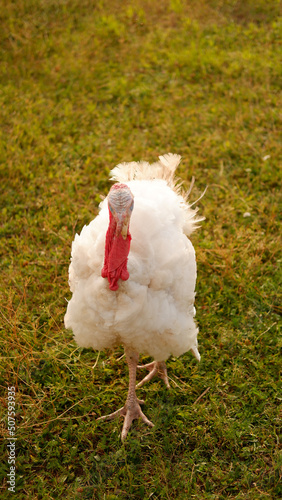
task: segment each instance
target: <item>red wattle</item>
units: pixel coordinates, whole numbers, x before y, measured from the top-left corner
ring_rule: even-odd
[[[110,213],[110,224],[106,236],[104,265],[101,272],[101,276],[108,279],[109,283],[109,288],[114,291],[119,289],[118,280],[121,279],[124,281],[128,280],[129,276],[127,265],[128,256],[130,249],[131,236],[129,232],[125,241],[120,233],[117,237],[116,232],[116,222]]]

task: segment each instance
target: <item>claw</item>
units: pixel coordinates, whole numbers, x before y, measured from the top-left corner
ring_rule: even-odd
[[[146,382],[151,380],[154,376],[159,376],[164,382],[167,388],[171,388],[168,379],[167,370],[165,362],[160,362],[154,361],[154,362],[144,365],[138,365],[137,368],[140,369],[145,369],[149,370],[149,374],[144,377],[136,386],[138,388],[143,386]]]
[[[154,424],[145,416],[140,407],[140,404],[142,404],[145,402],[136,398],[132,401],[126,401],[125,405],[120,409],[108,415],[99,417],[97,420],[105,420],[109,421],[119,417],[124,417],[124,422],[122,431],[121,435],[121,439],[123,442],[126,438],[129,430],[131,426],[133,420],[136,419],[141,418],[143,422],[151,427],[154,427]]]
[[[129,430],[134,419],[141,418],[143,422],[151,427],[154,427],[154,425],[144,414],[141,409],[139,405],[138,406],[134,406],[134,408],[130,407],[126,410],[126,413],[122,431],[121,435],[121,439],[123,442],[126,438]]]

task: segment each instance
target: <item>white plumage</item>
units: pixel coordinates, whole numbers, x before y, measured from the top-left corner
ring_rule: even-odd
[[[109,222],[108,197],[101,203],[99,215],[75,237],[72,247],[72,254],[69,272],[69,283],[73,295],[68,304],[65,320],[65,326],[72,329],[77,344],[82,347],[90,347],[100,350],[114,347],[121,344],[130,352],[141,353],[152,356],[156,362],[163,362],[171,355],[178,356],[190,350],[200,359],[197,347],[197,328],[194,321],[195,310],[194,306],[196,274],[196,264],[195,253],[191,241],[187,238],[197,226],[196,211],[190,208],[187,201],[175,186],[174,172],[180,161],[180,155],[169,154],[159,157],[160,161],[150,166],[147,162],[120,164],[112,170],[112,180],[126,184],[134,198],[134,207],[130,220],[130,232],[132,237],[127,266],[130,278],[126,281],[118,280],[119,289],[115,291],[109,289],[109,282],[101,276],[105,252],[105,240]],[[122,434],[126,435],[128,429]]]

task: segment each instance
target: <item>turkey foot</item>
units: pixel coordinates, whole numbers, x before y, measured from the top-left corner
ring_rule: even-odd
[[[154,376],[159,376],[164,382],[167,388],[171,388],[168,379],[167,370],[165,362],[160,362],[154,361],[154,362],[144,365],[138,365],[137,368],[140,369],[145,369],[149,370],[149,374],[144,377],[141,382],[138,383],[136,387],[142,387],[146,382],[151,380]]]
[[[96,420],[112,420],[121,416],[124,417],[124,422],[122,431],[121,435],[121,439],[123,442],[126,438],[129,430],[131,426],[133,420],[136,419],[141,418],[143,421],[145,423],[151,427],[155,426],[144,414],[141,409],[139,403],[143,403],[143,401],[136,398],[130,401],[127,400],[124,406],[120,409],[108,415],[100,417]]]
[[[121,439],[123,442],[126,438],[131,425],[133,420],[141,417],[142,421],[151,427],[155,426],[143,413],[139,405],[144,403],[144,401],[137,398],[135,390],[136,378],[136,371],[138,360],[138,354],[133,351],[129,349],[125,349],[126,357],[129,369],[129,389],[127,399],[125,405],[120,409],[108,415],[100,417],[96,420],[112,420],[121,416],[124,417],[124,422],[122,431],[121,435]]]

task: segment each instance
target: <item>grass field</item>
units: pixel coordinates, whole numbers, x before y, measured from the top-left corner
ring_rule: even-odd
[[[1,427],[4,438],[1,443],[1,498],[26,499],[212,499],[261,500],[282,498],[279,411],[281,407],[279,316],[279,277],[281,286],[281,240],[279,236],[278,202],[281,185],[281,143],[279,115],[281,80],[279,1],[226,0],[101,1],[81,0],[7,0],[1,7],[0,53],[1,271]],[[200,214],[207,218],[192,239],[197,254],[198,274],[196,305],[201,359],[199,365],[190,353],[168,360],[171,391],[155,380],[137,392],[145,399],[144,412],[156,425],[153,430],[136,420],[124,445],[120,440],[121,422],[99,423],[95,418],[122,406],[126,396],[128,377],[122,349],[99,353],[77,347],[63,324],[68,288],[68,269],[72,239],[97,213],[99,203],[110,187],[108,173],[118,162],[144,159],[151,161],[168,151],[181,154],[183,159],[177,173],[187,188],[193,175],[197,180],[190,199],[194,202],[208,184],[207,193],[198,204]],[[13,385],[16,393],[16,494],[8,491],[8,390]]]

